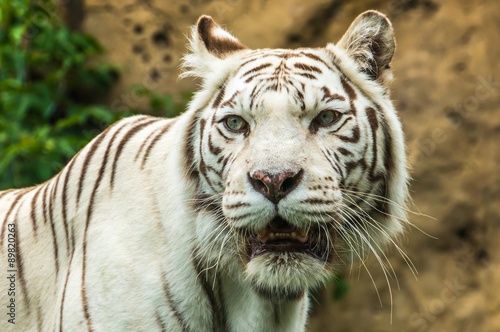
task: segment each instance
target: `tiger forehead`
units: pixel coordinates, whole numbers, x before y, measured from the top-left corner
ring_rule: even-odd
[[[247,84],[254,78],[260,74],[265,74],[270,75],[266,78],[272,78],[278,76],[301,75],[308,78],[314,79],[317,75],[329,70],[333,70],[329,60],[325,59],[314,49],[299,49],[295,50],[275,49],[266,49],[262,50],[256,50],[250,53],[242,59],[242,62],[237,71],[235,76],[246,79]]]
[[[242,63],[233,75],[233,79],[231,79],[224,84],[213,106],[233,108],[238,104],[238,108],[245,109],[249,111],[263,109],[269,98],[276,98],[280,95],[279,99],[284,103],[298,106],[299,113],[303,113],[309,109],[316,109],[320,107],[326,107],[334,101],[338,106],[338,102],[347,102],[348,98],[341,84],[342,74],[321,49],[301,49],[293,50],[271,49],[253,51],[241,59]],[[331,75],[325,76],[326,72]]]

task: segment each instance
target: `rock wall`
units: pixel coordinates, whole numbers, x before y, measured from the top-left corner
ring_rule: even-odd
[[[499,60],[500,2],[493,0],[456,1],[452,0],[333,1],[315,0],[306,1],[232,0],[87,0],[82,28],[97,36],[108,51],[106,57],[123,68],[122,79],[108,102],[114,107],[144,107],[144,102],[131,95],[130,88],[137,83],[159,92],[168,93],[195,89],[195,81],[177,79],[179,62],[185,50],[186,36],[200,14],[209,14],[231,31],[246,45],[253,48],[276,47],[319,46],[339,39],[352,20],[365,9],[377,9],[386,13],[393,22],[398,45],[393,65],[395,76],[393,96],[405,128],[411,167],[413,203],[408,232],[400,243],[413,263],[408,263],[396,249],[388,255],[387,276],[375,259],[346,271],[351,289],[345,299],[333,303],[325,291],[317,296],[318,304],[310,323],[310,331],[500,331],[500,270],[499,265],[500,237],[500,178],[499,174],[500,156],[498,145],[500,141],[500,75]],[[415,277],[412,272],[413,265],[418,271]]]

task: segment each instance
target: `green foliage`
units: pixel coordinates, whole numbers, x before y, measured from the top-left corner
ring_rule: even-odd
[[[334,301],[339,301],[341,300],[348,294],[349,290],[349,284],[346,278],[342,275],[338,276],[336,276],[332,277],[331,281],[330,281],[333,285],[331,296]]]
[[[58,7],[52,1],[0,0],[0,188],[17,187],[31,185],[48,179],[67,162],[70,158],[104,127],[125,114],[114,114],[106,108],[89,102],[85,97],[90,95],[99,97],[100,92],[108,90],[117,78],[117,70],[108,64],[89,65],[88,61],[90,57],[100,54],[102,50],[96,41],[90,36],[73,32],[63,26],[56,14]]]
[[[96,101],[104,97],[118,77],[118,70],[110,64],[91,64],[92,58],[102,53],[102,49],[95,39],[90,36],[72,31],[65,27],[57,15],[61,8],[58,1],[51,0],[0,0],[0,189],[29,186],[46,180],[55,174],[78,151],[91,139],[109,125],[124,116],[130,114],[130,110],[112,112],[109,108],[97,105]],[[183,110],[190,95],[180,95],[177,99],[172,96],[164,96],[139,86],[132,90],[139,97],[148,99],[152,114],[166,116],[176,116]]]
[[[188,102],[192,99],[193,93],[189,92],[181,93],[175,96],[169,95],[163,95],[153,91],[143,86],[136,86],[132,88],[132,91],[130,92],[139,98],[147,98],[149,101],[149,113],[153,115],[170,117],[174,117],[178,115],[185,109]]]

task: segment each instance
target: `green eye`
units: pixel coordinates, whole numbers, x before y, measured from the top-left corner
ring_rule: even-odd
[[[239,133],[247,131],[248,125],[246,121],[244,120],[239,116],[233,115],[228,115],[224,120],[224,124],[226,128],[230,131],[234,132]]]
[[[314,121],[318,126],[328,126],[334,124],[339,118],[340,120],[341,113],[337,111],[331,110],[325,110],[321,112],[320,112]]]

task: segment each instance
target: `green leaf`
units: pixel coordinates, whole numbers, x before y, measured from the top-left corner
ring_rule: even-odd
[[[16,25],[10,29],[10,38],[13,43],[17,45],[21,43],[25,29],[26,27],[23,25]]]
[[[332,299],[335,301],[339,301],[345,297],[348,294],[349,290],[349,285],[347,279],[343,276],[335,276],[332,281],[333,283],[332,295]]]
[[[122,117],[129,115],[131,111],[116,113],[106,107],[98,105],[97,101],[102,99],[117,80],[119,71],[115,65],[96,62],[92,57],[103,53],[103,49],[94,37],[69,30],[55,13],[59,3],[54,0],[0,0],[0,189],[16,186],[25,186],[39,183],[51,177],[80,149],[99,132]],[[156,115],[175,116],[184,108],[190,97],[181,95],[165,96],[154,92],[142,86],[134,87],[132,95],[150,102],[152,110]]]

